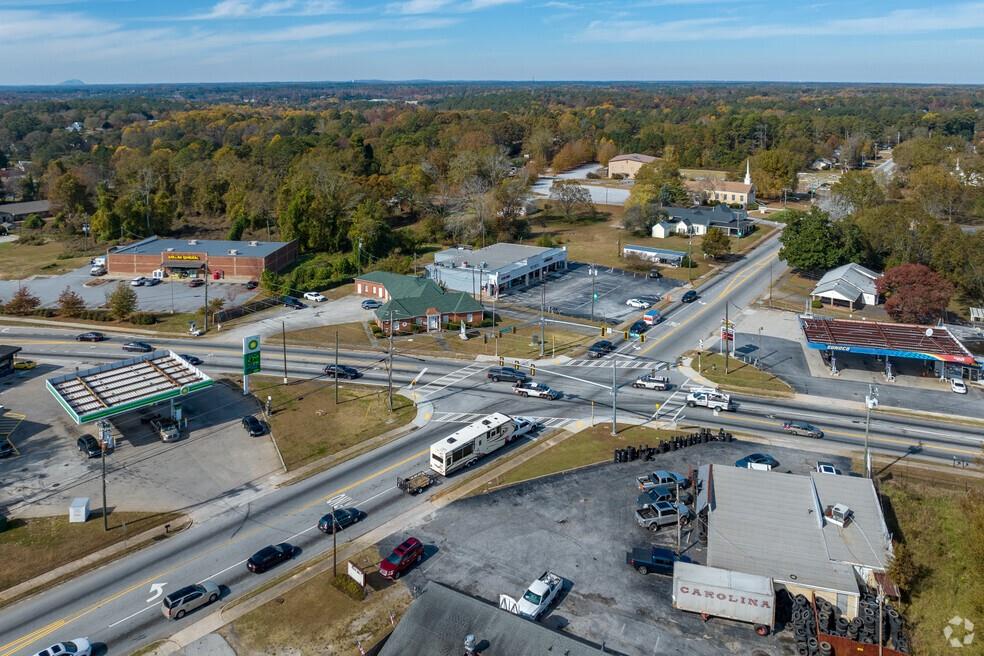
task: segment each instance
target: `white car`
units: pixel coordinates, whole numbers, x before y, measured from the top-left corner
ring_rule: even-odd
[[[835,475],[840,475],[841,471],[835,466],[831,463],[824,461],[818,461],[816,467],[816,471],[819,473]]]
[[[141,276],[133,279],[130,281],[130,285],[135,287],[140,286],[144,286],[146,282],[145,278]]]
[[[561,577],[547,570],[538,579],[533,582],[518,603],[517,611],[519,615],[535,621],[544,613],[562,590],[564,581]]]
[[[92,652],[92,648],[90,643],[87,638],[78,638],[73,640],[55,644],[34,654],[34,656],[91,656]]]
[[[324,302],[327,298],[318,292],[307,292],[303,294],[303,298],[310,301],[317,302]]]
[[[955,393],[962,394],[967,394],[967,387],[963,380],[955,378],[950,380],[951,391]]]
[[[513,439],[527,434],[539,427],[539,424],[535,421],[526,417],[513,417],[514,425],[514,431],[512,435]]]
[[[630,298],[624,303],[628,306],[639,309],[648,309],[652,304],[648,300],[639,298]]]

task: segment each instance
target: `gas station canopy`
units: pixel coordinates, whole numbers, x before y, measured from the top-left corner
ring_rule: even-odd
[[[215,381],[172,351],[158,350],[141,356],[85,370],[48,379],[45,386],[77,424],[84,424],[150,406],[212,386]]]

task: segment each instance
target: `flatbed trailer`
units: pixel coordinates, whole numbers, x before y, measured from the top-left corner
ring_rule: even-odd
[[[397,477],[397,488],[411,495],[415,495],[423,491],[432,485],[437,478],[428,471],[420,471],[405,478]]]

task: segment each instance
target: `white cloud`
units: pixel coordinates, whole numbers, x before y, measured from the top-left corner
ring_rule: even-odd
[[[759,23],[752,25],[731,17],[651,22],[636,20],[592,21],[581,35],[583,40],[603,42],[653,41],[678,42],[711,39],[727,39],[734,40],[786,37],[823,37],[832,36],[845,37],[879,35],[885,36],[984,28],[984,3],[966,3],[930,9],[915,9],[895,10],[881,16],[835,19],[817,22],[763,24]]]
[[[239,19],[260,18],[274,16],[312,16],[342,13],[346,10],[338,0],[220,0],[207,13],[181,17],[186,20]]]
[[[388,4],[386,8],[388,13],[409,14],[424,14],[441,12],[454,13],[471,12],[509,4],[516,4],[524,0],[468,0],[464,2],[458,2],[454,0],[400,0]]]
[[[81,14],[71,13],[50,14],[27,10],[0,10],[0,39],[10,41],[18,41],[65,37],[110,31],[119,28],[117,24],[107,21],[91,18]]]

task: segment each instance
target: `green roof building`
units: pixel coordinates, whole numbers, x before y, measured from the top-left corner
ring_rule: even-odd
[[[448,321],[472,323],[480,323],[484,314],[484,308],[475,298],[465,292],[445,291],[432,280],[387,272],[372,272],[358,276],[355,281],[357,291],[360,295],[379,300],[385,304],[375,310],[376,323],[387,332],[391,315],[394,323],[394,332],[410,332],[422,330],[429,332],[441,331]]]

